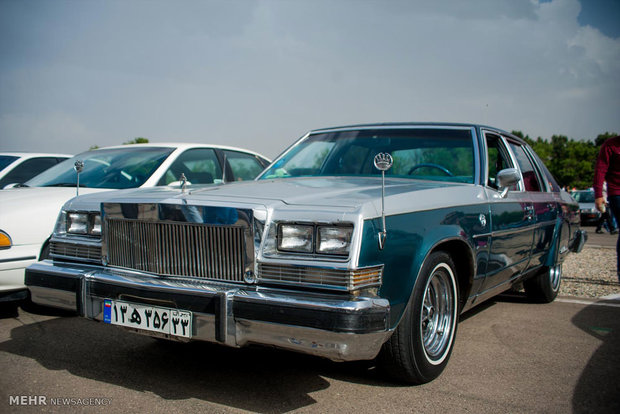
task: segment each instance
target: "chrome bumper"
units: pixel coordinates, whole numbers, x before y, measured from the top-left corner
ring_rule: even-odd
[[[241,347],[251,343],[273,346],[324,357],[337,361],[373,359],[391,333],[388,326],[390,308],[387,300],[374,297],[345,297],[334,295],[302,293],[282,289],[250,287],[206,281],[193,281],[156,277],[151,275],[84,265],[76,265],[45,260],[32,265],[26,269],[26,283],[31,293],[32,301],[38,304],[72,310],[87,318],[103,321],[103,300],[110,299],[188,310],[193,314],[193,339],[219,343],[234,347]]]

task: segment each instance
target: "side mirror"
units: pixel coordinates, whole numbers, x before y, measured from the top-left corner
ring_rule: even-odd
[[[507,168],[499,171],[496,178],[496,182],[498,186],[500,193],[501,197],[506,197],[510,187],[517,184],[521,179],[521,177],[518,170],[514,168]]]

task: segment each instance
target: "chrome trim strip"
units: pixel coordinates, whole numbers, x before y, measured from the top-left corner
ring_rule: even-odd
[[[25,256],[27,257],[22,257],[6,259],[0,259],[0,263],[6,263],[19,261],[30,260],[36,260],[37,257],[35,256]]]

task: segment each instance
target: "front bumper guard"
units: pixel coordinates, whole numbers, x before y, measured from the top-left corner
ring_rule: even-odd
[[[577,230],[574,237],[573,242],[570,249],[572,252],[579,253],[581,252],[588,238],[587,232],[584,230]]]
[[[279,289],[240,286],[210,281],[164,278],[124,270],[106,269],[96,266],[68,264],[46,260],[27,267],[25,280],[34,303],[75,311],[83,317],[103,321],[103,300],[110,299],[193,311],[192,339],[219,343],[234,347],[241,347],[252,343],[273,346],[328,358],[337,361],[373,359],[392,332],[388,327],[390,309],[388,300],[374,297],[340,297],[333,295],[301,293]],[[157,336],[152,333],[139,332]]]

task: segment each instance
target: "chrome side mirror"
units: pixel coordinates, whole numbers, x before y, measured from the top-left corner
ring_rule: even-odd
[[[499,171],[496,177],[496,181],[502,198],[506,197],[510,187],[517,184],[521,179],[520,173],[517,169],[513,168],[507,168]]]

